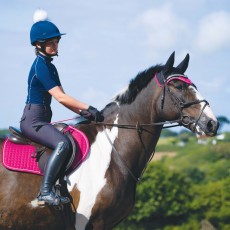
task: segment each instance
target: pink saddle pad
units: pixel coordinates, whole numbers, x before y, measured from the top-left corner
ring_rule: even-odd
[[[3,144],[2,159],[2,163],[4,167],[10,170],[35,174],[42,175],[42,174],[39,168],[38,163],[35,158],[31,157],[36,150],[34,146],[30,145],[22,145],[11,142],[7,137]],[[74,160],[72,164],[68,170],[67,174],[69,174],[80,165],[87,156],[89,151],[89,143],[88,139],[83,132],[71,126],[68,126],[65,130],[64,132],[70,132],[73,137],[77,146],[77,153]]]

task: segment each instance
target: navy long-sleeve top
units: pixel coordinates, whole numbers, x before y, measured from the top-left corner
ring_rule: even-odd
[[[32,104],[42,104],[48,106],[50,106],[52,98],[48,91],[54,87],[57,86],[61,86],[61,84],[58,73],[56,68],[51,62],[53,59],[49,57],[44,56],[39,53],[35,60],[34,61],[30,70],[29,76],[28,79],[28,93],[26,103],[27,104],[31,103]]]

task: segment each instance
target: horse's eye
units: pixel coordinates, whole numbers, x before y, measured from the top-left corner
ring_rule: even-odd
[[[177,85],[174,87],[178,90],[182,90],[183,88],[184,87],[180,84],[178,85]]]

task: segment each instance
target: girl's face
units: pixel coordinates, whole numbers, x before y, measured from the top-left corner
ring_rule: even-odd
[[[45,42],[45,50],[47,54],[51,56],[55,56],[58,52],[58,46],[59,40],[58,38],[54,38],[50,40]]]
[[[39,42],[35,45],[39,48],[39,53],[40,52],[44,55],[54,56],[57,55],[58,51],[58,45],[60,38],[52,38],[54,39],[49,39],[49,40],[43,43],[43,48],[45,52],[42,52],[40,49],[41,49],[41,45]]]

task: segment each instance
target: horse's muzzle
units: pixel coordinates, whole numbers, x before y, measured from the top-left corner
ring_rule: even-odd
[[[205,131],[204,131],[206,135],[211,136],[215,136],[217,133],[217,131],[219,127],[219,123],[216,119],[216,121],[211,119],[207,122],[206,129]]]
[[[205,136],[204,135],[212,137],[216,135],[219,127],[219,122],[217,120],[209,119],[202,121],[202,119],[198,121],[197,124],[192,124],[191,126],[191,130],[201,136]]]
[[[207,136],[212,137],[216,135],[219,127],[219,122],[216,120],[211,119],[209,118],[201,117],[201,119],[197,120],[198,121],[190,119],[192,118],[187,117],[186,116],[187,120],[189,118],[190,120],[190,122],[185,119],[183,121],[183,125],[188,128],[193,132],[197,134],[199,136]],[[186,123],[187,121],[187,125]]]

